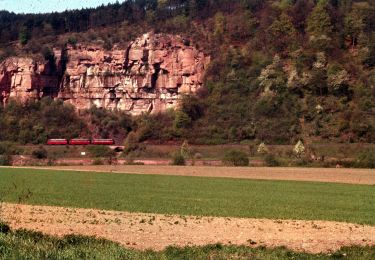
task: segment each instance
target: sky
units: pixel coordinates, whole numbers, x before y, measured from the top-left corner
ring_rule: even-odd
[[[115,3],[117,0],[0,0],[0,10],[5,10],[16,13],[40,13],[57,12],[61,12],[67,10],[78,9],[90,7],[96,7],[102,4]],[[124,1],[119,0],[120,3]]]

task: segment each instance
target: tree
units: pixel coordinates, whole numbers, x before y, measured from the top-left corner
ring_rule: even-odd
[[[29,39],[29,33],[28,28],[24,26],[23,28],[22,26],[19,32],[19,41],[21,45],[26,45]]]
[[[224,40],[224,34],[226,25],[226,21],[225,17],[222,12],[219,12],[215,14],[214,21],[214,28],[213,35],[216,42],[220,42]]]
[[[270,44],[275,47],[276,51],[280,52],[284,52],[288,50],[290,51],[294,49],[297,35],[297,33],[289,17],[286,13],[282,13],[278,19],[274,21],[267,31],[268,31],[270,38]]]
[[[295,4],[291,9],[289,12],[289,16],[290,16],[294,25],[294,26],[299,32],[304,33],[306,28],[306,20],[310,13],[313,8],[313,4],[308,0],[297,0]]]
[[[360,13],[356,10],[355,9],[349,13],[345,18],[345,35],[350,38],[351,45],[352,49],[358,43],[358,39],[361,33],[363,32],[364,28],[363,18]]]
[[[183,158],[187,158],[189,157],[191,152],[190,153],[190,149],[189,144],[187,140],[185,140],[181,146],[180,150],[180,154],[183,156],[185,157]]]
[[[305,147],[302,142],[303,141],[299,140],[296,145],[295,145],[293,149],[293,153],[295,154],[297,158],[301,158],[301,157],[305,152]]]
[[[235,15],[229,17],[226,26],[231,39],[236,40],[243,40],[248,38],[254,35],[256,28],[258,24],[258,20],[256,18],[250,11],[246,11],[242,12],[238,11]]]
[[[332,25],[331,18],[327,10],[327,6],[328,4],[326,0],[319,0],[319,1],[308,18],[307,25],[307,31],[310,36],[310,41],[313,45],[315,47],[319,49],[325,49],[328,47],[331,40],[331,36],[333,31],[333,27]]]
[[[175,129],[179,129],[186,128],[191,125],[191,119],[188,114],[180,110],[176,112],[175,120],[174,121],[174,125]]]
[[[261,154],[265,154],[269,153],[269,149],[268,148],[264,142],[263,142],[258,146],[257,151],[257,153]]]
[[[262,70],[260,75],[258,78],[259,82],[259,86],[263,87],[263,93],[266,95],[272,95],[276,93],[280,93],[284,91],[286,88],[286,76],[284,71],[283,70],[280,58],[277,54],[275,56],[272,63]]]

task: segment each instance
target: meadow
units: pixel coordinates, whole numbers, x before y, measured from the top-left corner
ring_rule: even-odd
[[[141,175],[47,170],[0,168],[0,195],[2,201],[30,204],[102,209],[151,213],[206,216],[244,217],[281,219],[323,220],[339,221],[371,225],[375,225],[375,187],[368,185],[358,185],[306,182],[284,181],[273,181],[215,178],[174,176]]]
[[[375,247],[346,247],[334,253],[328,254],[311,254],[294,252],[284,248],[268,249],[264,247],[253,248],[244,246],[225,246],[218,244],[201,247],[189,247],[183,248],[169,247],[161,252],[157,252],[149,250],[145,251],[139,251],[122,247],[116,243],[100,239],[70,235],[63,238],[56,238],[29,231],[20,230],[18,231],[11,231],[6,234],[0,232],[0,259],[130,259],[161,259],[165,260],[174,259],[269,259],[337,259],[346,258],[344,259],[366,260],[374,259],[375,255]]]

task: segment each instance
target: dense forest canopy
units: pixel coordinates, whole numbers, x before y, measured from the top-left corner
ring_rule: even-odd
[[[88,9],[45,14],[15,14],[4,11],[0,12],[0,60],[13,55],[39,56],[46,59],[52,59],[50,49],[56,45],[75,44],[79,42],[97,43],[110,50],[114,44],[123,45],[143,33],[150,31],[180,34],[190,38],[194,45],[211,55],[211,64],[205,79],[206,89],[196,97],[185,97],[179,110],[157,115],[144,115],[138,118],[132,118],[121,115],[122,124],[116,124],[112,121],[120,120],[117,115],[112,116],[111,126],[102,133],[106,136],[126,135],[133,131],[132,138],[138,141],[153,140],[163,141],[188,139],[196,143],[219,143],[257,141],[273,143],[289,143],[301,139],[347,142],[375,142],[375,0],[333,0],[236,0],[134,0]],[[2,115],[0,122],[1,134],[0,139],[6,139],[16,123],[8,119],[15,113],[13,105],[0,111]],[[40,126],[45,134],[43,138],[56,137],[42,121],[48,102],[32,109],[40,111],[33,115],[40,118]],[[91,120],[89,129],[99,135],[102,127]],[[13,133],[12,140],[28,142],[18,130]],[[85,115],[93,118],[101,111],[92,111]],[[79,117],[71,115],[71,123],[77,124]],[[29,110],[30,104],[20,106]],[[76,129],[83,129],[84,127],[76,125]],[[106,111],[104,117],[111,117]]]

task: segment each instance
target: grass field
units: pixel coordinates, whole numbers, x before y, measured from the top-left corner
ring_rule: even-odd
[[[304,253],[298,253],[283,248],[267,249],[263,247],[253,248],[242,246],[235,246],[209,245],[202,247],[194,247],[178,248],[170,247],[161,252],[147,251],[140,251],[124,248],[117,244],[109,241],[77,236],[68,236],[61,239],[43,235],[39,233],[21,230],[19,231],[11,231],[6,234],[0,232],[0,259],[130,259],[164,259],[162,260],[177,259],[307,259],[341,259],[341,258],[357,260],[374,259],[375,255],[375,247],[348,247],[331,254],[321,254],[315,255]]]
[[[0,168],[0,190],[3,202],[19,202],[29,204],[50,205],[89,208],[107,209],[137,212],[190,215],[222,216],[268,218],[322,220],[341,221],[364,224],[375,225],[375,186],[283,181],[270,181],[193,177],[142,175],[76,172],[48,170],[16,169]]]

